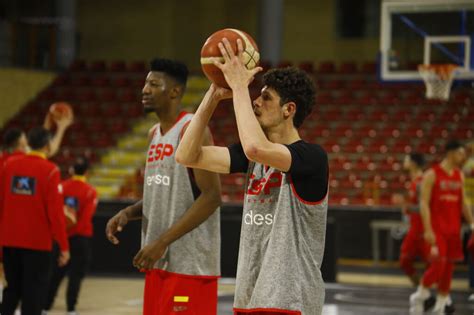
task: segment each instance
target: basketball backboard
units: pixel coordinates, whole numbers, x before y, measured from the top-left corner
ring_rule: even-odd
[[[455,73],[455,80],[474,80],[474,51],[472,47],[474,39],[474,0],[383,0],[381,11],[380,56],[380,79],[387,81],[399,81],[422,80],[416,67],[420,64],[455,64],[459,67]]]

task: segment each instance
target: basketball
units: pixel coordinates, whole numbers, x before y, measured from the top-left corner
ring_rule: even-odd
[[[219,49],[218,44],[223,38],[227,38],[231,44],[235,54],[238,50],[237,41],[240,38],[242,42],[244,50],[243,52],[244,62],[248,70],[255,68],[258,64],[260,56],[256,43],[250,35],[240,30],[227,28],[227,29],[219,30],[211,35],[205,42],[201,50],[201,64],[203,72],[210,81],[221,87],[229,88],[227,83],[221,70],[214,65],[212,61],[218,61],[223,62],[223,58]]]
[[[65,102],[56,102],[51,105],[49,109],[49,113],[52,117],[54,122],[55,121],[62,118],[63,117],[74,114],[71,105]]]

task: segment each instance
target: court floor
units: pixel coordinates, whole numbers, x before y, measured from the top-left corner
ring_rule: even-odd
[[[366,315],[370,314],[399,315],[408,315],[408,297],[413,291],[403,277],[381,278],[374,277],[370,279],[363,275],[343,275],[339,276],[341,282],[346,282],[342,284],[326,283],[326,302],[323,315]],[[143,280],[139,278],[125,278],[97,277],[86,277],[81,295],[78,310],[81,315],[141,315],[143,287]],[[474,303],[468,301],[467,279],[455,279],[454,284],[454,289],[452,296],[456,306],[456,314],[474,314]],[[234,285],[234,279],[221,279],[219,287],[219,296],[218,315],[231,315]],[[65,286],[63,282],[54,308],[49,315],[65,315],[65,309],[64,292]],[[369,281],[364,283],[364,278]],[[347,283],[347,279],[353,282]]]

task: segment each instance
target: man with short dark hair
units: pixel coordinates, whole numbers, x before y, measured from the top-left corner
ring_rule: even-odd
[[[86,175],[89,165],[88,161],[83,157],[78,157],[70,170],[72,177],[62,182],[63,190],[65,211],[72,212],[77,222],[68,229],[71,258],[69,262],[66,266],[54,266],[52,274],[45,307],[46,311],[50,310],[53,304],[60,284],[63,278],[68,274],[68,285],[66,295],[67,315],[76,315],[76,306],[82,281],[85,276],[90,260],[90,244],[93,233],[93,225],[92,221],[97,205],[97,193],[94,187],[87,183]],[[57,256],[60,251],[55,247],[54,255]],[[43,315],[48,313],[44,312]]]
[[[420,208],[424,231],[424,238],[426,242],[426,256],[430,258],[429,266],[423,276],[421,283],[416,292],[410,296],[410,313],[418,314],[423,311],[423,305],[430,295],[429,288],[435,284],[437,285],[437,292],[436,303],[433,310],[434,314],[443,314],[449,302],[449,295],[453,270],[455,262],[463,260],[463,249],[460,235],[462,214],[473,231],[474,227],[471,211],[466,202],[464,187],[464,177],[460,169],[466,157],[465,147],[459,141],[449,141],[445,147],[445,156],[441,163],[431,168],[425,173],[422,181],[421,190]]]
[[[301,140],[298,129],[312,110],[315,96],[314,84],[307,74],[300,70],[292,68],[270,70],[263,77],[264,86],[259,97],[252,103],[248,86],[260,68],[248,70],[242,60],[243,42],[237,39],[238,51],[235,55],[229,40],[225,39],[219,45],[225,63],[214,63],[223,73],[232,91],[211,85],[184,135],[177,152],[177,161],[187,166],[222,173],[247,173],[247,178],[243,212],[234,306],[234,314],[276,314],[313,315],[322,313],[325,293],[324,284],[320,270],[324,251],[328,200],[328,181],[329,171],[327,154],[321,146]],[[206,133],[206,126],[220,100],[232,97],[240,142],[225,148],[202,144],[203,137]]]
[[[213,315],[217,314],[217,279],[220,273],[220,221],[218,208],[221,202],[220,195],[220,183],[218,175],[207,171],[190,169],[176,163],[175,154],[182,135],[193,115],[180,110],[181,101],[185,91],[188,73],[187,67],[179,62],[166,59],[154,59],[150,64],[150,71],[147,76],[142,92],[142,102],[146,113],[154,112],[161,120],[149,131],[149,148],[146,161],[143,199],[133,205],[122,210],[108,221],[106,233],[109,240],[114,244],[119,244],[115,235],[131,220],[142,219],[142,247],[135,257],[133,263],[138,269],[146,270],[143,315],[163,315],[184,313]],[[205,144],[212,144],[212,138],[209,132],[203,140]]]
[[[61,253],[58,260],[59,265],[65,265],[69,259],[69,246],[65,229],[64,214],[62,204],[62,188],[60,184],[60,173],[58,167],[46,159],[50,149],[51,136],[48,130],[38,126],[28,132],[28,144],[33,150],[25,155],[20,155],[8,158],[0,172],[0,245],[3,246],[5,275],[8,285],[3,292],[2,315],[13,315],[20,300],[22,314],[35,315],[40,315],[42,309],[48,282],[51,259],[51,253],[53,238],[59,242]]]

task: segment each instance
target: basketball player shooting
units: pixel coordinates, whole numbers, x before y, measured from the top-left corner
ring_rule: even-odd
[[[247,178],[238,264],[234,309],[235,314],[303,314],[308,315],[321,314],[325,295],[324,285],[320,270],[324,249],[327,210],[328,176],[329,172],[327,154],[319,145],[307,143],[299,138],[298,129],[311,111],[314,101],[314,84],[303,71],[292,68],[271,70],[263,76],[264,86],[259,97],[252,103],[248,87],[254,76],[261,68],[247,69],[242,59],[243,45],[241,39],[237,40],[237,54],[233,50],[230,43],[225,37],[218,46],[225,61],[213,63],[223,72],[231,91],[211,85],[183,137],[176,156],[178,162],[187,166],[222,173],[247,172]],[[219,101],[232,96],[240,143],[224,147],[202,145],[207,125]]]

